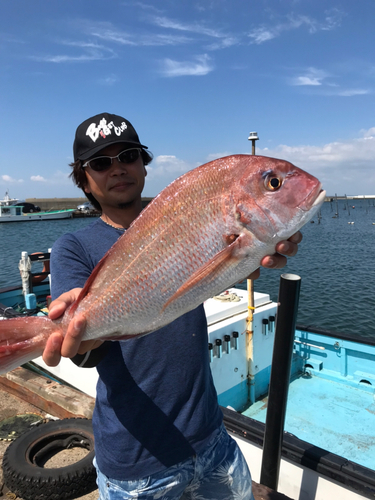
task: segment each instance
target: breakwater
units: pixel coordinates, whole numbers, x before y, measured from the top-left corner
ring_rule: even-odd
[[[68,209],[76,209],[78,205],[81,205],[89,200],[85,197],[77,197],[75,198],[28,198],[24,201],[31,203],[40,207],[42,211],[46,211]],[[144,208],[153,198],[149,197],[142,197],[142,207]]]

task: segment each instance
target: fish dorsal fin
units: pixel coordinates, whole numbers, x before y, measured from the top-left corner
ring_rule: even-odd
[[[210,260],[191,275],[188,280],[184,283],[164,305],[162,310],[164,310],[173,303],[191,290],[200,283],[214,280],[217,276],[229,262],[233,257],[233,252],[238,245],[237,238],[228,246],[219,252]]]

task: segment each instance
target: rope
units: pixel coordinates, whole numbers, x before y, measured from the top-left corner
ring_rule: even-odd
[[[241,297],[240,297],[234,292],[233,292],[226,291],[221,294],[213,297],[216,301],[217,300],[224,302],[237,302],[241,301]]]

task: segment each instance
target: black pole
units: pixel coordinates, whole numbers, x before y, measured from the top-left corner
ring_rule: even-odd
[[[286,409],[288,393],[297,314],[301,280],[299,276],[292,274],[282,274],[280,280],[279,295],[275,334],[267,410],[260,483],[272,489],[277,491]]]

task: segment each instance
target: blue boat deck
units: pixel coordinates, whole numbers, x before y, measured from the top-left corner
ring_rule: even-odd
[[[363,384],[364,388],[345,385],[338,381],[331,380],[308,374],[294,379],[289,386],[289,390],[285,424],[285,430],[302,440],[309,442],[332,453],[342,456],[368,468],[375,470],[375,400],[374,387]],[[261,422],[266,423],[267,397],[251,405],[243,414]]]

